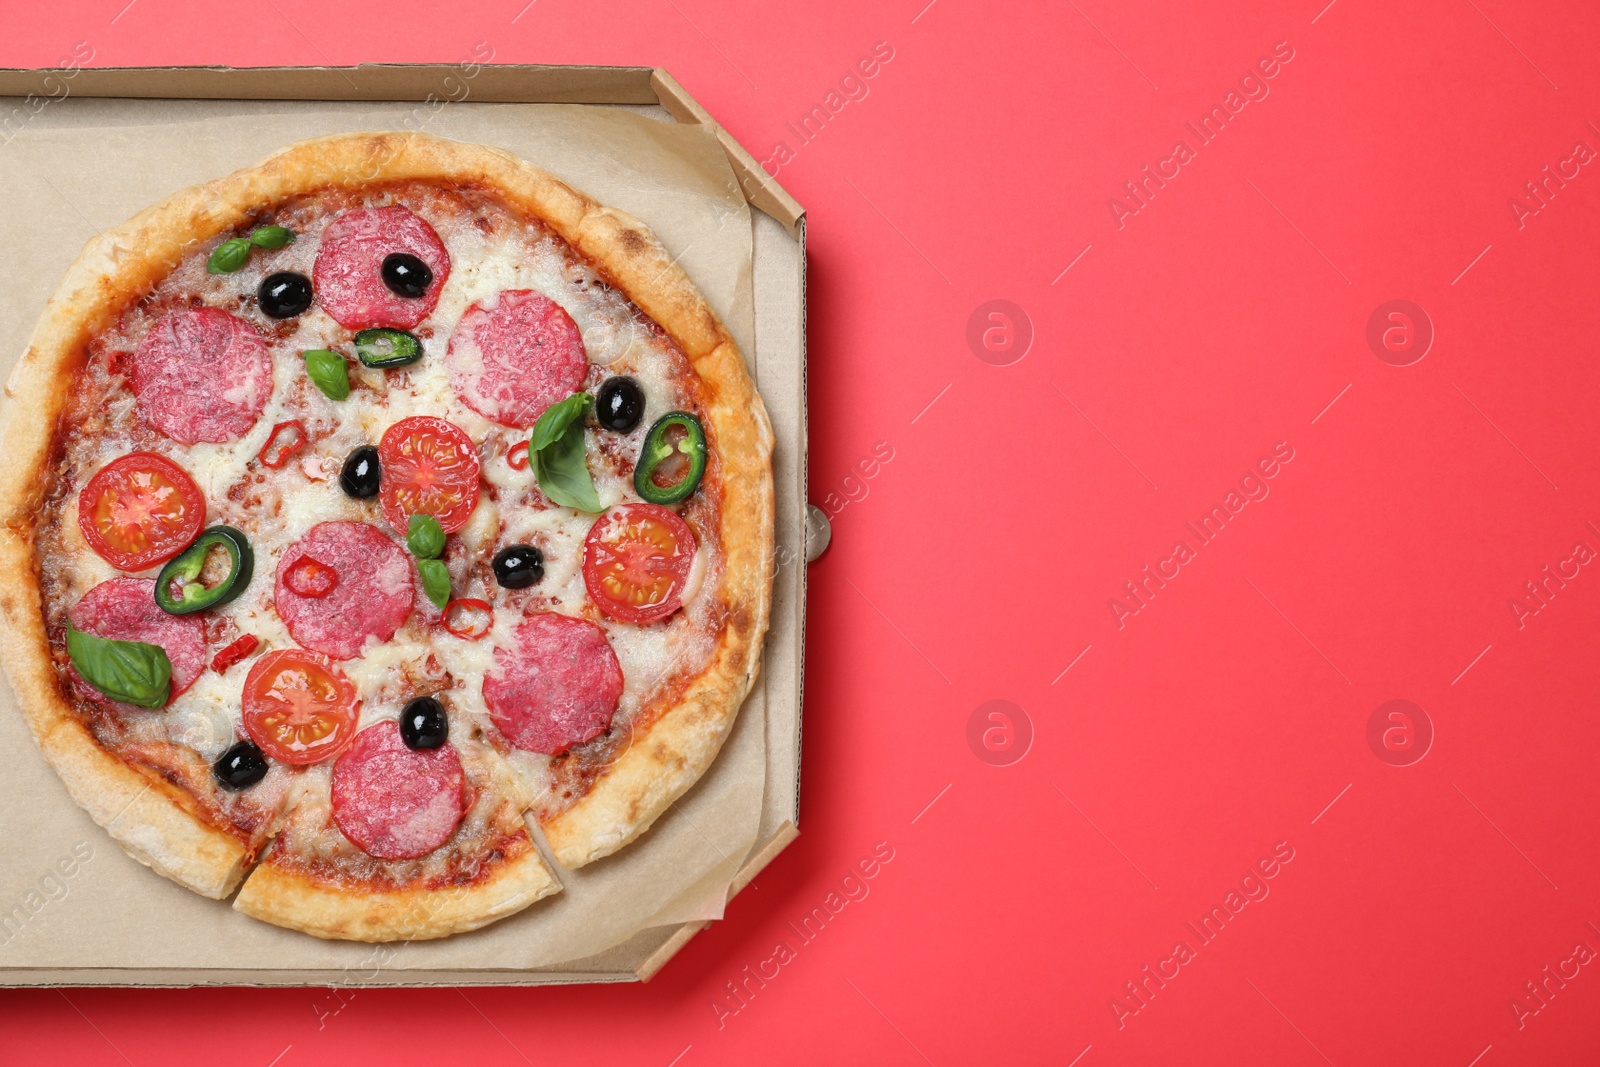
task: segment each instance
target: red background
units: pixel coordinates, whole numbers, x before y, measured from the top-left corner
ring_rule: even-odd
[[[1545,968],[1600,948],[1596,692],[1600,578],[1585,566],[1521,625],[1509,602],[1581,542],[1600,549],[1600,458],[1586,429],[1600,394],[1593,325],[1600,176],[1585,167],[1520,220],[1508,201],[1582,142],[1598,150],[1600,21],[1591,5],[1474,0],[1187,4],[901,2],[749,5],[708,0],[499,0],[488,4],[256,2],[205,15],[169,0],[15,5],[0,56],[6,66],[52,65],[87,40],[97,65],[457,61],[486,41],[497,61],[664,64],[760,159],[781,139],[794,153],[778,177],[810,211],[811,498],[835,511],[833,548],[811,571],[802,837],[647,987],[356,991],[340,1005],[318,990],[30,991],[0,994],[0,1057],[10,1062],[266,1063],[1020,1063],[1537,1064],[1594,1060],[1600,1036],[1600,968],[1584,967],[1520,1023],[1512,1003]],[[1108,602],[1179,539],[1281,441],[1294,451],[1268,487],[1120,628]],[[1279,41],[1294,53],[1253,101],[1120,228],[1108,200],[1153,165]],[[1392,298],[1420,304],[1437,333],[1425,359],[1395,368],[1367,347],[1367,318]],[[997,297],[1021,306],[1035,332],[1030,351],[1008,367],[981,361],[965,340],[969,315]],[[1368,717],[1391,698],[1419,704],[1436,735],[1421,762],[1395,767],[1368,747]],[[968,719],[989,700],[1013,701],[1032,725],[1021,760],[995,767],[968,745]],[[789,129],[880,42],[894,55],[809,144]],[[894,857],[810,944],[792,930],[881,841]],[[1294,855],[1209,945],[1188,930],[1277,847]],[[783,938],[795,955],[734,1014],[725,988]],[[1196,954],[1141,1007],[1124,989],[1182,938]]]

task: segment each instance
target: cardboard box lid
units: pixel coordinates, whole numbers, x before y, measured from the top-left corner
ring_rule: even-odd
[[[542,65],[530,64],[494,65],[473,62],[454,65],[426,64],[363,64],[353,67],[135,67],[85,68],[71,72],[69,86],[60,71],[0,68],[0,96],[143,98],[277,100],[511,102],[661,105],[679,122],[712,126],[726,152],[749,202],[783,223],[797,239],[804,209],[664,68]],[[466,68],[471,68],[470,88],[462,75]]]

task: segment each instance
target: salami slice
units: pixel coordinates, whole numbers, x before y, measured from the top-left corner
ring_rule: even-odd
[[[409,329],[421,322],[434,308],[450,271],[450,257],[431,224],[401,205],[350,210],[338,215],[324,231],[313,269],[313,279],[319,305],[342,326],[351,329],[382,327]],[[425,263],[434,276],[420,297],[406,297],[389,290],[380,272],[386,256],[406,252]]]
[[[404,624],[412,611],[415,593],[411,562],[405,551],[376,528],[362,522],[332,521],[316,525],[286,551],[278,566],[275,579],[275,606],[295,640],[302,646],[340,660],[358,656],[369,636],[385,642]]]
[[[437,748],[413,750],[404,745],[397,723],[383,722],[362,731],[334,764],[331,792],[333,819],[345,836],[366,853],[382,860],[403,860],[423,857],[447,842],[465,814],[464,777],[460,760],[453,746],[445,744]]]
[[[507,290],[472,306],[464,313],[451,336],[446,359],[453,388],[465,404],[483,416],[507,426],[530,429],[547,407],[579,390],[587,373],[587,355],[579,328],[565,310],[541,294],[531,290]]]
[[[483,681],[483,695],[494,723],[515,747],[553,755],[597,737],[610,726],[622,692],[623,676],[617,659],[602,629],[585,620],[552,613],[538,613],[521,621],[509,646],[496,647],[493,668]]]
[[[272,362],[261,334],[250,324],[219,309],[202,307],[174,311],[157,322],[140,342],[133,361],[132,382],[140,415],[161,434],[184,444],[229,442],[246,434],[257,421],[273,390]]]
[[[202,622],[195,615],[181,616],[169,615],[158,607],[154,598],[155,580],[118,577],[95,586],[68,612],[71,625],[81,632],[108,639],[142,642],[162,647],[171,663],[171,696],[175,697],[191,686],[206,667],[207,645]],[[117,703],[117,707],[139,710],[132,705]],[[82,687],[98,695],[86,682],[81,682]]]

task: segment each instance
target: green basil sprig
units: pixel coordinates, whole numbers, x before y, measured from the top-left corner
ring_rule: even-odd
[[[277,249],[292,243],[296,239],[293,231],[281,226],[270,225],[256,228],[250,235],[249,240],[253,246],[265,249]]]
[[[420,560],[429,560],[436,559],[442,554],[445,544],[445,535],[440,524],[434,516],[423,514],[414,514],[410,517],[407,538],[407,548]]]
[[[222,242],[207,259],[207,272],[213,274],[233,273],[242,268],[248,260],[252,248],[277,249],[292,243],[295,237],[293,232],[282,226],[264,226],[255,228],[247,238],[232,238]]]
[[[408,548],[418,561],[417,565],[424,589],[430,600],[442,610],[446,607],[450,599],[450,579],[446,565],[438,558],[445,548],[445,534],[436,518],[425,514],[414,514],[410,517],[406,543]]]
[[[251,242],[244,238],[233,238],[220,243],[207,260],[207,272],[213,274],[233,273],[243,267],[247,261],[252,247]]]
[[[530,439],[529,458],[540,488],[547,497],[555,503],[589,513],[599,513],[603,510],[586,464],[586,451],[583,418],[591,398],[585,393],[579,392],[548,408],[537,421]]]
[[[335,401],[346,400],[351,392],[347,364],[343,356],[328,350],[309,350],[303,352],[308,376],[326,396]]]
[[[442,610],[449,604],[451,588],[449,575],[446,565],[438,559],[420,559],[418,563],[418,569],[422,579],[424,590],[432,602]]]
[[[79,674],[96,689],[111,699],[147,708],[159,708],[166,704],[170,696],[171,663],[165,651],[158,646],[140,642],[106,639],[68,627],[66,643],[70,659]]]

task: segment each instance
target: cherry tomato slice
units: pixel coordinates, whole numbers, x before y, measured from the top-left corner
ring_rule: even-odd
[[[428,416],[413,416],[396,422],[384,433],[378,449],[382,473],[381,502],[386,519],[397,532],[405,535],[412,514],[433,515],[447,534],[463,528],[476,505],[479,491],[480,462],[475,444],[463,430],[446,420]]]
[[[91,477],[80,495],[78,520],[81,531],[92,550],[120,570],[139,571],[167,561],[193,542],[205,525],[205,501],[198,487],[182,468],[164,457],[150,452],[134,452],[112,461]]]
[[[694,559],[696,544],[692,531],[680,516],[663,506],[647,503],[633,503],[615,506],[593,524],[586,538],[583,571],[588,593],[604,616],[626,622],[647,623],[666,618],[681,607],[682,597]]]
[[[462,598],[449,601],[444,609],[442,621],[446,630],[457,637],[467,640],[477,640],[487,635],[493,627],[494,618],[491,605],[482,599]]]
[[[243,722],[246,733],[268,756],[290,765],[306,765],[334,756],[344,749],[356,733],[358,704],[355,686],[326,656],[297,648],[269,652],[254,663],[245,680],[242,696]]]
[[[309,439],[303,424],[300,420],[292,420],[275,424],[257,458],[266,466],[273,469],[280,469],[286,464],[290,457],[305,447]]]
[[[338,573],[331,567],[308,556],[304,556],[289,567],[284,576],[285,584],[297,595],[310,598],[322,598],[328,596],[338,584]]]
[[[259,638],[252,634],[245,634],[218,652],[212,663],[213,670],[220,674],[225,672],[254,653],[260,644]]]

